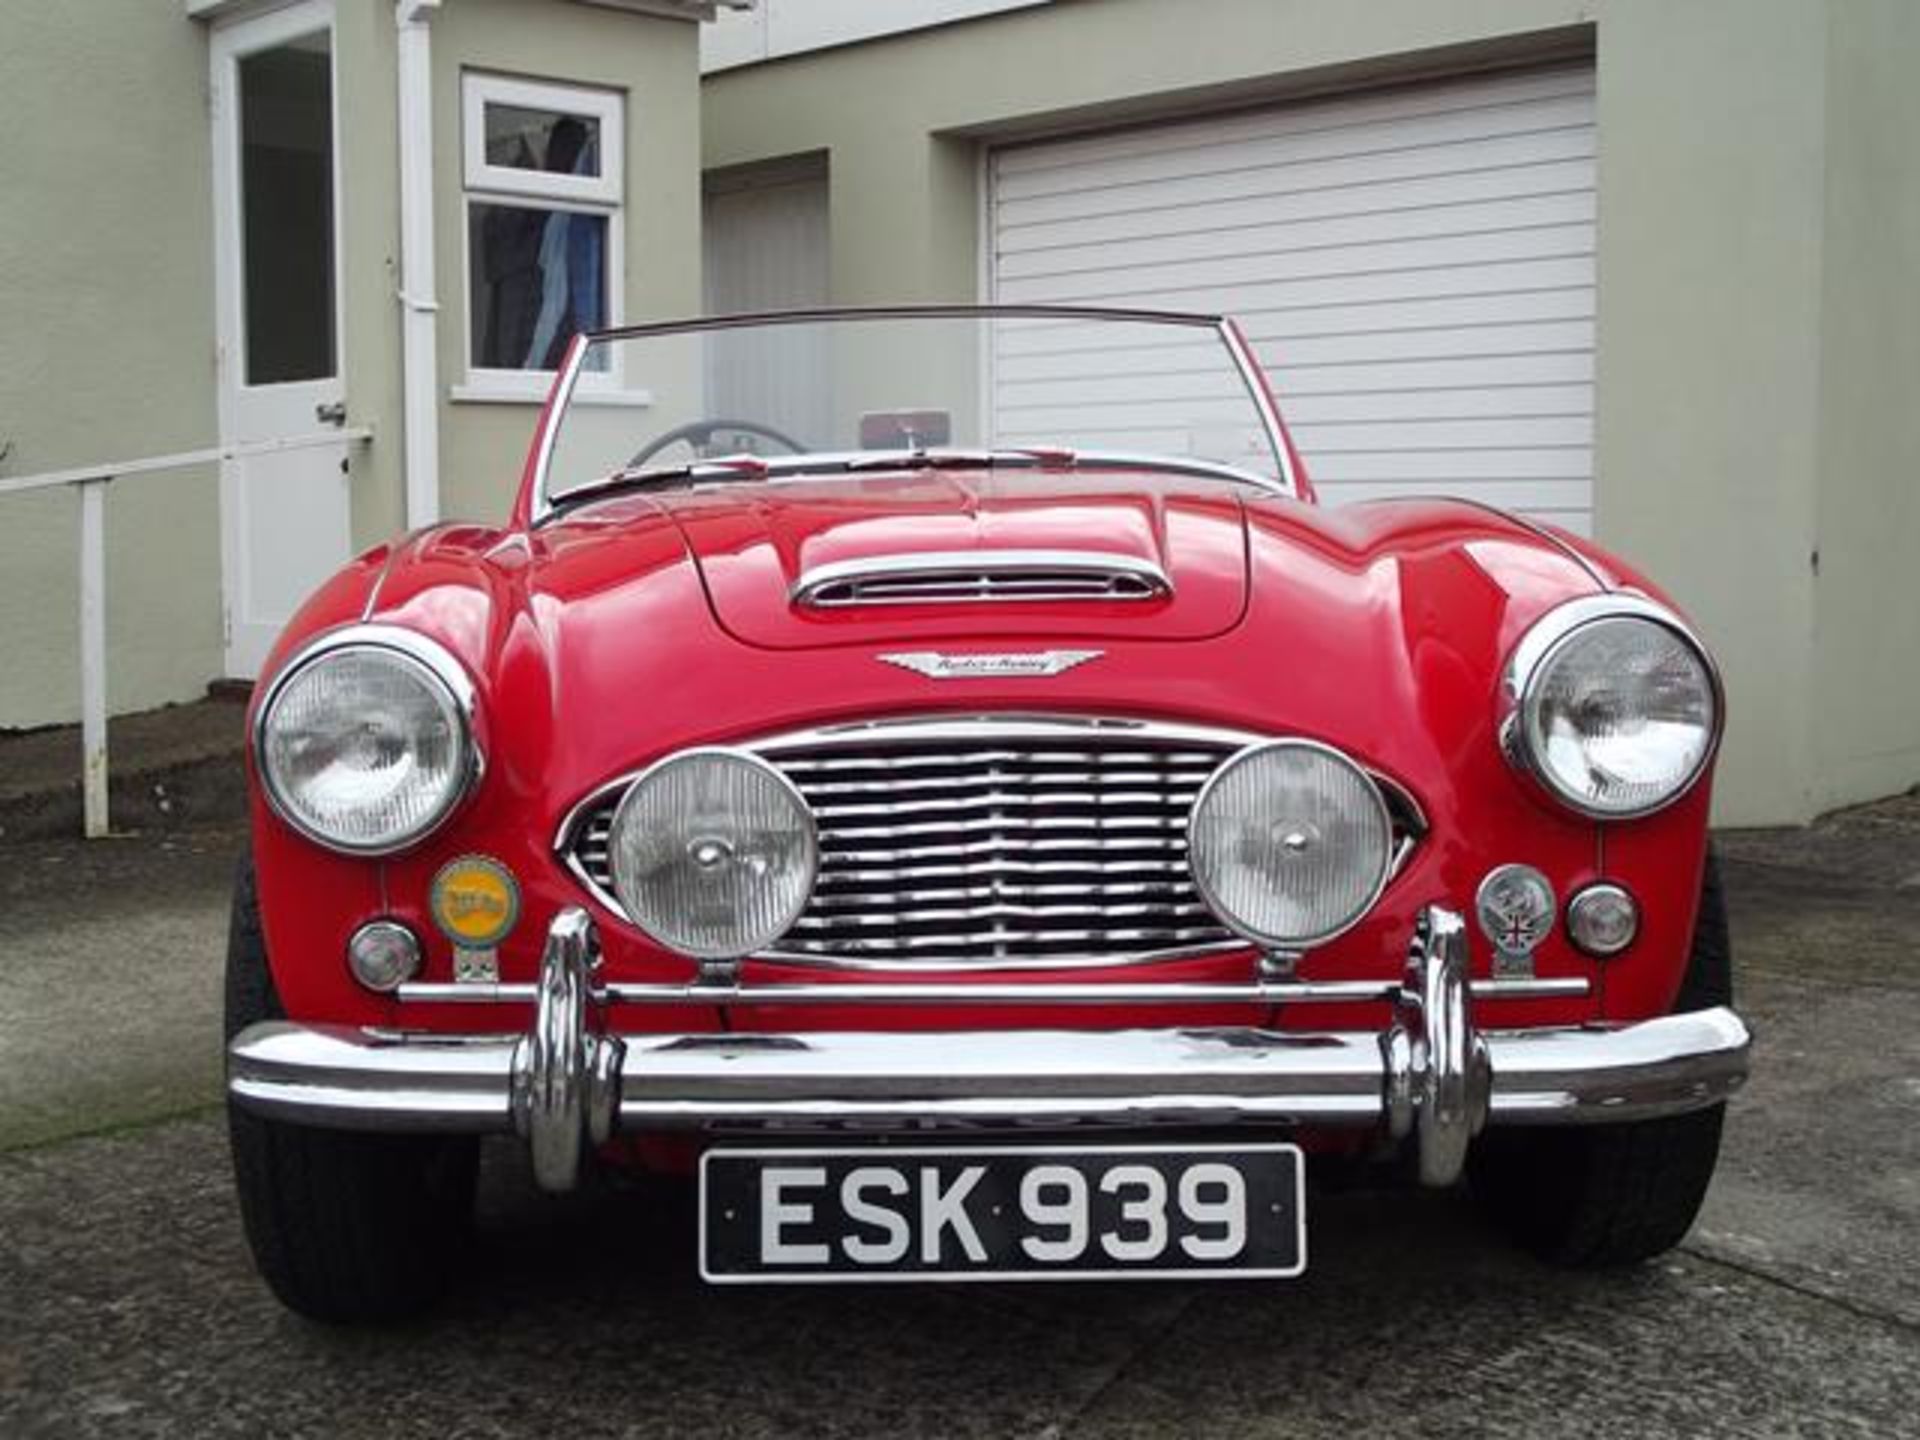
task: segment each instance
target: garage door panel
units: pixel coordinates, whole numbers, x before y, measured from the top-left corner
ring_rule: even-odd
[[[1371,394],[1414,395],[1468,388],[1497,393],[1509,387],[1562,383],[1591,387],[1593,364],[1591,347],[1581,346],[1559,351],[1477,355],[1452,354],[1435,360],[1395,359],[1309,365],[1293,355],[1282,368],[1268,345],[1264,363],[1283,404],[1298,396]],[[1004,383],[1049,380],[1056,382],[1052,398],[1064,402],[1078,389],[1090,389],[1117,377],[1152,380],[1218,374],[1219,354],[1210,340],[1200,345],[1103,349],[1094,343],[1041,354],[1001,355],[995,365],[995,378]]]
[[[1384,157],[1436,150],[1472,156],[1488,145],[1498,154],[1529,149],[1535,137],[1557,135],[1590,138],[1594,109],[1591,97],[1578,96],[1514,105],[1477,108],[1428,117],[1415,126],[1402,120],[1352,123],[1296,133],[1246,138],[1223,138],[1217,126],[1185,146],[1100,159],[1028,173],[1010,172],[1005,177],[1004,198],[1012,204],[1038,196],[1066,195],[1146,183],[1159,183],[1171,172],[1197,177],[1239,172],[1294,170],[1317,175],[1331,166],[1352,166],[1366,175],[1372,162]]]
[[[1492,387],[1368,390],[1319,394],[1292,392],[1285,396],[1290,426],[1298,433],[1312,427],[1479,420],[1489,421],[1590,415],[1592,394],[1589,386],[1521,383]],[[1102,376],[1091,380],[997,376],[996,395],[1000,413],[1069,415],[1121,409],[1172,400],[1214,400],[1242,404],[1243,394],[1231,380],[1222,379],[1217,363],[1203,370]]]
[[[1569,287],[1552,290],[1524,290],[1432,299],[1367,302],[1361,304],[1302,307],[1264,314],[1257,322],[1262,339],[1284,349],[1302,340],[1337,335],[1355,335],[1550,321],[1592,321],[1595,311],[1593,291],[1588,287]]]
[[[1594,195],[1589,191],[1489,201],[1435,205],[1412,209],[1374,209],[1328,218],[1272,226],[1197,230],[1139,240],[1111,239],[1094,249],[1085,246],[1013,253],[1002,256],[1001,273],[1004,282],[1049,278],[1078,284],[1080,277],[1101,277],[1157,265],[1248,267],[1255,274],[1273,257],[1332,247],[1350,248],[1430,238],[1592,225],[1595,218]]]
[[[1586,449],[1592,442],[1592,418],[1587,414],[1413,419],[1390,418],[1358,422],[1296,423],[1292,426],[1295,443],[1316,457],[1316,465],[1334,455],[1369,455],[1494,448]],[[1232,424],[1245,420],[1244,397],[1155,397],[1149,410],[1141,404],[1109,403],[1051,405],[1009,400],[1002,391],[998,413],[1002,427],[1016,427],[1023,433],[1122,433],[1155,427],[1139,417],[1176,411],[1187,426]]]
[[[1560,385],[1523,382],[1473,388],[1402,388],[1316,393],[1295,388],[1283,396],[1289,424],[1297,434],[1311,426],[1367,422],[1581,415],[1591,415],[1592,391],[1587,384]]]
[[[1227,142],[1268,137],[1284,137],[1389,120],[1417,121],[1467,110],[1483,111],[1569,96],[1581,97],[1591,107],[1594,91],[1591,71],[1577,67],[1487,76],[1468,86],[1440,85],[1368,92],[1342,97],[1334,107],[1311,105],[1230,112],[1208,119],[1204,135],[1180,124],[1142,127],[1009,147],[998,154],[997,163],[1010,177],[1130,155],[1176,152],[1204,145],[1210,135]]]
[[[1238,440],[1245,432],[1245,425],[1222,427],[1197,416],[1192,421],[1182,418],[1136,425],[1123,430],[1103,427],[1067,431],[1006,429],[998,433],[997,442],[1003,446],[1040,445],[1061,445],[1087,452],[1119,452],[1152,455],[1211,453],[1222,459],[1240,452]],[[1244,408],[1236,418],[1245,420]]]
[[[1409,493],[1421,493],[1448,488],[1452,483],[1497,480],[1566,480],[1584,483],[1591,473],[1591,447],[1583,446],[1562,448],[1436,449],[1409,451],[1338,452],[1316,456],[1311,462],[1316,483],[1336,484],[1342,482],[1392,483],[1409,488]]]
[[[1574,255],[1402,270],[1379,270],[1356,275],[1307,277],[1299,281],[1268,283],[1260,299],[1265,303],[1237,306],[1233,312],[1243,323],[1327,307],[1409,299],[1463,297],[1476,299],[1544,290],[1592,289],[1593,261],[1589,252]]]
[[[1504,506],[1516,510],[1533,520],[1549,526],[1565,530],[1583,539],[1593,539],[1591,507]]]
[[[997,238],[1003,261],[1062,248],[1179,236],[1197,231],[1216,233],[1289,225],[1307,220],[1553,195],[1591,194],[1593,168],[1590,156],[1572,160],[1536,162],[1470,172],[1399,180],[1375,186],[1340,186],[1283,194],[1233,194],[1191,204],[1136,209],[1098,216],[1022,223],[1008,219]]]
[[[1447,491],[1541,515],[1583,534],[1591,525],[1595,233],[1593,80],[1591,67],[1559,67],[1382,91],[1022,146],[994,153],[990,174],[991,284],[995,299],[1193,310],[1235,315],[1269,372],[1307,463],[1329,503],[1388,494]],[[992,361],[998,422],[1031,438],[1083,430],[1144,449],[1181,448],[1229,404],[1201,374],[1209,358],[1188,344],[1109,351],[1084,327],[1007,336]]]
[[[1282,389],[1293,366],[1370,363],[1417,358],[1519,356],[1541,352],[1592,349],[1594,328],[1591,321],[1508,324],[1488,323],[1436,331],[1388,331],[1292,339],[1277,347],[1255,342]]]
[[[1375,502],[1426,494],[1456,496],[1532,515],[1545,513],[1562,514],[1584,514],[1586,498],[1582,482],[1576,480],[1468,480],[1422,489],[1398,483],[1327,482],[1323,499],[1330,504],[1345,504]]]
[[[1553,449],[1586,449],[1592,445],[1593,425],[1589,414],[1539,416],[1504,416],[1429,420],[1396,418],[1366,421],[1297,423],[1292,427],[1296,442],[1318,456],[1529,447]]]
[[[1248,194],[1287,194],[1472,174],[1505,168],[1593,158],[1592,127],[1582,126],[1518,135],[1495,137],[1454,145],[1420,145],[1348,157],[1202,170],[1185,168],[1154,178],[1000,200],[1010,224],[1139,213],[1142,208],[1155,209],[1202,204],[1226,191]]]
[[[1197,266],[1146,267],[1136,271],[1067,277],[1061,281],[1007,282],[1000,293],[1008,300],[1038,300],[1041,295],[1084,303],[1114,303],[1133,296],[1127,303],[1191,309],[1220,308],[1204,297],[1229,291],[1255,310],[1270,302],[1270,286],[1285,281],[1338,278],[1498,261],[1577,257],[1592,254],[1594,229],[1590,223],[1519,230],[1494,230],[1345,246],[1335,245]]]
[[[1268,375],[1290,416],[1292,399],[1312,396],[1371,394],[1423,396],[1432,391],[1455,391],[1466,386],[1494,392],[1513,387],[1565,383],[1585,386],[1590,396],[1594,365],[1590,347],[1570,350],[1487,356],[1451,356],[1435,360],[1402,360],[1322,366],[1289,364],[1282,375],[1278,366],[1267,363]]]

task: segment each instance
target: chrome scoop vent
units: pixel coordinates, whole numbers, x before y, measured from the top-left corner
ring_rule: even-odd
[[[881,556],[826,564],[805,572],[792,589],[794,604],[817,609],[888,605],[1061,601],[1150,601],[1171,595],[1173,587],[1166,573],[1150,560],[1099,552],[1017,550],[979,550]]]

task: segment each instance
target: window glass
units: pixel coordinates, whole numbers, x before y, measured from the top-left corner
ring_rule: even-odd
[[[485,154],[488,165],[516,169],[588,176],[600,176],[599,120],[592,117],[494,101],[484,104]]]
[[[331,67],[328,34],[324,33],[243,57],[239,62],[241,207],[245,340],[245,384],[262,385],[328,378],[335,373]]]
[[[476,369],[547,370],[556,368],[574,334],[608,325],[607,273],[609,220],[605,214],[518,204],[475,201],[469,206],[471,362]]]

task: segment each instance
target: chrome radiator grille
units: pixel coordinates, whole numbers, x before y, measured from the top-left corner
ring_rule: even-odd
[[[1052,966],[1112,962],[1232,941],[1202,901],[1186,868],[1187,815],[1206,777],[1239,747],[1233,738],[1123,722],[1095,724],[1009,720],[882,724],[753,747],[792,779],[814,809],[821,846],[821,868],[812,901],[777,950],[782,956],[868,967],[935,969]],[[613,904],[606,843],[619,793],[615,791],[576,820],[568,847],[577,871]]]

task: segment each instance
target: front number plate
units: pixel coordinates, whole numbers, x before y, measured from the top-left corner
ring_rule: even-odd
[[[1027,1279],[1280,1278],[1300,1275],[1306,1264],[1302,1154],[1295,1145],[1068,1147],[948,1147],[836,1149],[717,1149],[703,1155],[700,1173],[700,1261],[703,1278],[716,1283]]]

